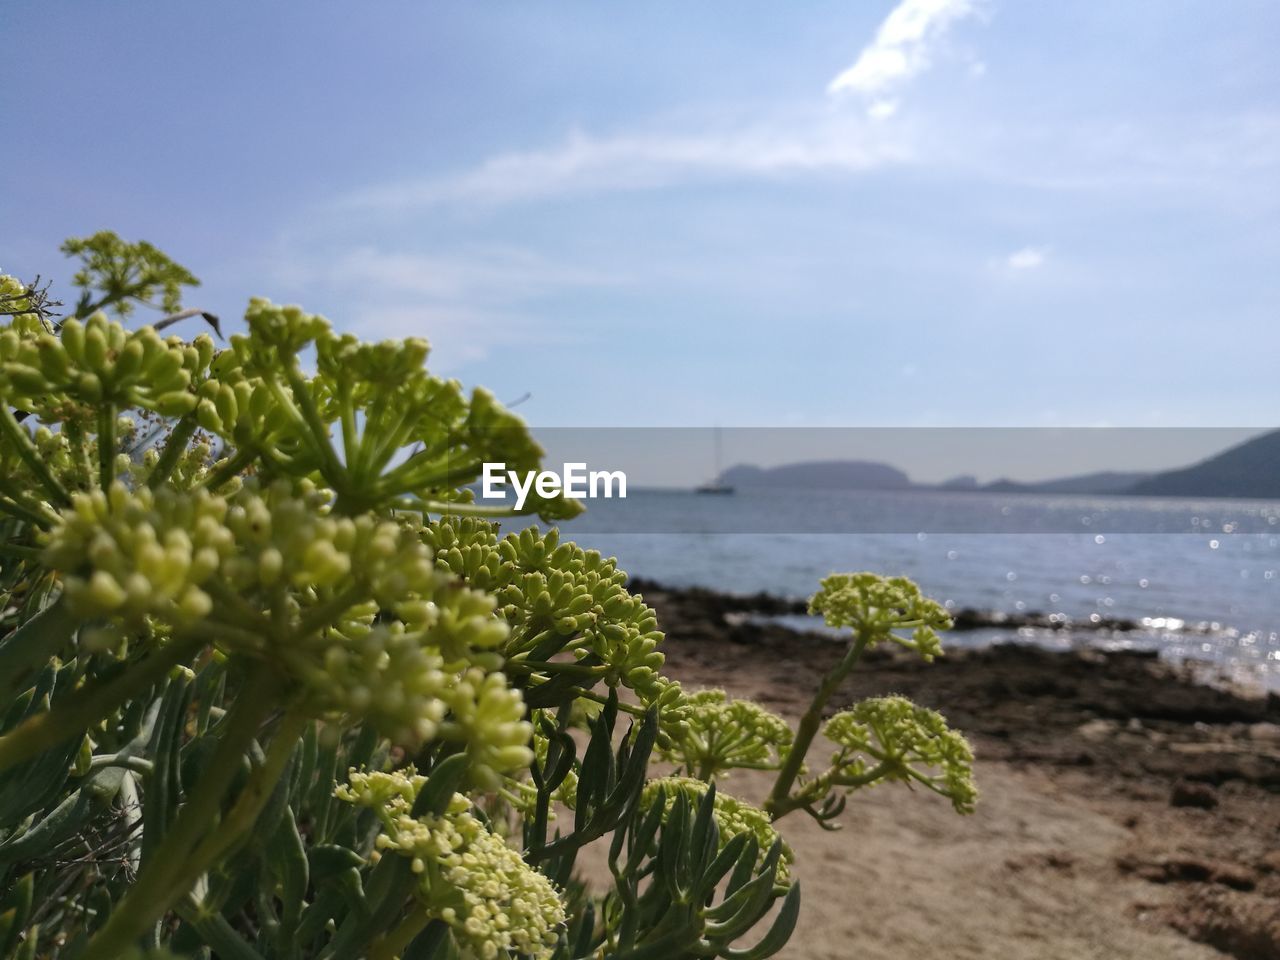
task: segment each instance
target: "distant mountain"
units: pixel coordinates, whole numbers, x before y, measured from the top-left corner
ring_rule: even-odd
[[[1254,438],[1188,468],[1157,473],[1105,471],[1029,483],[1003,479],[981,485],[973,475],[960,475],[937,485],[913,483],[903,471],[886,464],[868,461],[811,461],[764,468],[752,465],[737,465],[722,473],[718,482],[735,488],[772,487],[867,490],[942,490],[964,492],[1119,495],[1280,498],[1280,429]]]
[[[1152,473],[1136,472],[1105,471],[1033,483],[1024,483],[1003,479],[972,489],[978,489],[991,492],[1022,492],[1107,495],[1129,493],[1135,485],[1153,477]]]
[[[752,465],[736,465],[723,472],[718,479],[720,483],[738,488],[757,487],[778,487],[832,489],[903,490],[911,488],[911,482],[905,473],[886,464],[863,461],[814,461],[764,468]]]
[[[963,492],[1070,493],[1093,494],[1113,494],[1127,492],[1134,484],[1151,476],[1146,473],[1103,472],[1034,483],[1024,483],[1004,479],[981,485],[973,475],[957,476],[939,485],[914,484],[903,471],[886,464],[867,461],[814,461],[764,468],[751,465],[737,465],[722,473],[718,482],[730,486],[744,488],[762,486],[819,489],[897,490],[921,490],[940,489]]]
[[[1135,484],[1128,492],[1139,495],[1158,496],[1178,496],[1280,498],[1280,430],[1261,435],[1187,468],[1160,473]]]

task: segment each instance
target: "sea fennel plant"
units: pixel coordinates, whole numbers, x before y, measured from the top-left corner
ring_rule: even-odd
[[[244,332],[222,347],[206,332],[187,338],[163,333],[179,321],[218,320],[180,302],[196,278],[155,248],[102,233],[64,246],[81,261],[77,307],[64,319],[44,288],[0,276],[0,957],[98,959],[173,955],[245,960],[470,957],[593,958],[768,957],[784,946],[797,920],[802,871],[776,822],[799,809],[831,828],[849,791],[890,779],[923,785],[967,812],[974,803],[969,745],[936,714],[895,696],[864,701],[827,717],[842,682],[868,647],[893,641],[931,659],[948,616],[907,581],[853,573],[823,580],[812,609],[852,634],[845,653],[794,730],[778,715],[717,690],[688,693],[663,675],[662,632],[613,560],[533,527],[507,534],[468,490],[486,461],[535,470],[542,453],[521,422],[487,394],[429,374],[423,340],[363,343],[300,309],[251,300]],[[733,769],[772,771],[773,787],[761,808],[720,789]],[[579,878],[579,854],[597,840],[606,848],[611,882],[589,888]],[[573,516],[576,502],[536,497],[527,507],[549,522]],[[164,314],[149,326],[124,326],[140,305]],[[825,766],[808,768],[820,737]]]

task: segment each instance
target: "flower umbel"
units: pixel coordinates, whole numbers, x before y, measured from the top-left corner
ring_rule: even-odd
[[[664,759],[681,764],[686,771],[704,780],[734,768],[771,769],[776,767],[792,740],[792,732],[785,720],[750,700],[730,699],[725,691],[712,689],[689,694],[683,699],[686,710],[683,726],[672,734],[661,752]]]
[[[471,801],[463,794],[454,794],[443,814],[412,815],[412,804],[425,780],[411,770],[390,774],[350,772],[348,786],[336,788],[336,797],[374,809],[384,826],[376,841],[377,851],[391,851],[411,859],[413,871],[418,877],[417,896],[429,915],[448,924],[463,958],[486,960],[513,954],[544,960],[553,954],[565,925],[565,906],[551,881],[529,865],[496,834],[474,815]]]
[[[822,615],[829,626],[851,628],[857,636],[872,645],[886,639],[918,652],[923,659],[930,661],[943,652],[937,631],[950,629],[952,622],[950,615],[942,605],[924,596],[914,582],[904,577],[884,577],[868,572],[829,575],[821,581],[820,589],[810,601],[810,613]],[[911,630],[910,637],[901,636],[896,630]]]
[[[849,710],[838,713],[829,720],[822,731],[839,749],[827,776],[834,785],[860,785],[883,780],[917,782],[950,799],[957,812],[972,813],[978,796],[972,777],[973,752],[968,742],[961,734],[950,729],[942,716],[935,711],[919,706],[899,695],[863,700]]]

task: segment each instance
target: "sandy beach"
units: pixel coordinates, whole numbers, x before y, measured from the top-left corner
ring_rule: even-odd
[[[842,690],[837,707],[867,695],[896,692],[943,711],[975,744],[981,800],[976,815],[961,818],[941,799],[889,784],[852,797],[841,832],[826,832],[799,813],[778,824],[795,851],[805,899],[800,925],[784,957],[902,960],[924,957],[1072,960],[1141,958],[1273,960],[1280,955],[1280,698],[1208,685],[1192,667],[1175,667],[1143,653],[1061,652],[1009,645],[952,653],[930,666],[892,653],[871,657]],[[839,647],[829,640],[742,617],[744,604],[702,591],[672,591],[645,583],[644,596],[657,610],[667,632],[668,673],[690,687],[722,687],[796,718]],[[758,801],[767,788],[767,775],[739,771],[724,788]]]

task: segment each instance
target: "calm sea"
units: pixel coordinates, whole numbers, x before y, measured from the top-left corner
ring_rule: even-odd
[[[836,570],[866,570],[912,576],[930,595],[956,608],[1059,614],[1078,624],[1110,616],[1141,621],[1143,629],[1114,634],[1085,629],[1063,631],[987,630],[953,636],[951,643],[970,644],[1009,640],[1055,646],[1086,644],[1159,648],[1168,657],[1214,660],[1235,678],[1280,689],[1280,502],[1154,499],[927,492],[786,491],[750,489],[726,497],[669,491],[631,491],[626,501],[590,501],[588,513],[565,527],[579,543],[616,556],[624,570],[672,585],[699,585],[730,592],[766,592],[795,597],[808,597],[821,576]]]

